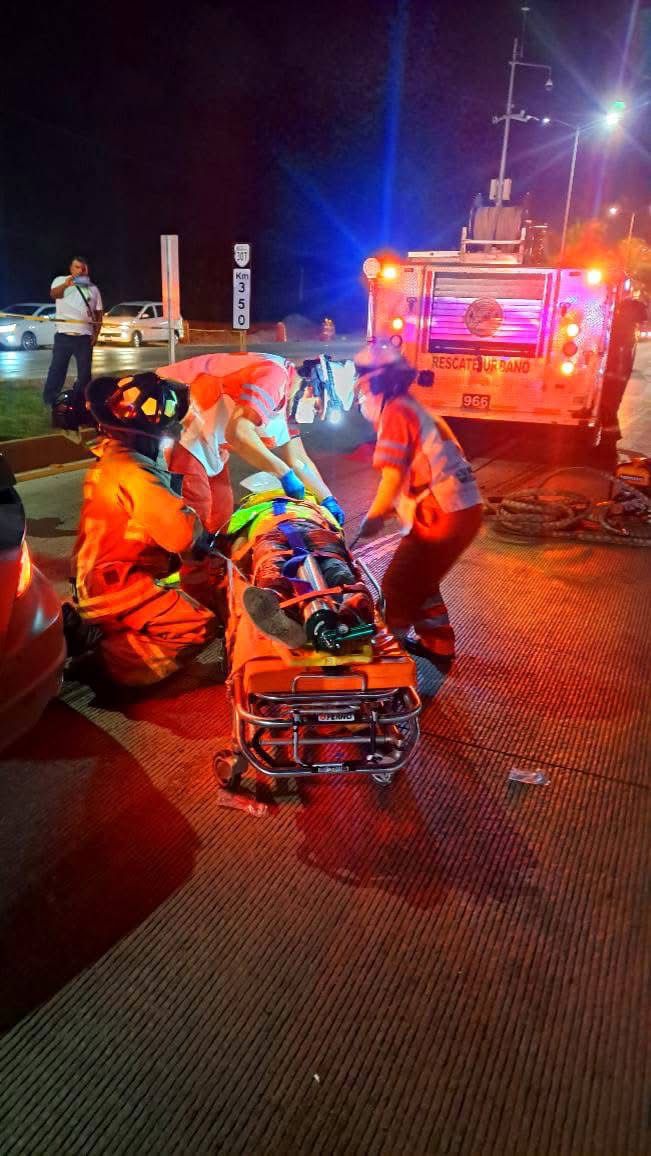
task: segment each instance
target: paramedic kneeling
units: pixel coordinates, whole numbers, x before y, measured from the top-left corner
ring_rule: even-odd
[[[440,669],[448,669],[455,656],[455,638],[438,584],[475,537],[483,520],[481,498],[472,469],[447,424],[427,411],[410,393],[416,370],[395,350],[368,346],[356,356],[360,410],[378,432],[373,464],[381,473],[381,481],[361,527],[360,538],[371,537],[381,531],[386,518],[396,511],[406,532],[383,578],[387,625],[409,652],[426,658]]]

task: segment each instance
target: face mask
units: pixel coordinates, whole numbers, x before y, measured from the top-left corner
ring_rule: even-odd
[[[288,440],[287,433],[287,419],[285,409],[279,412],[274,414],[270,420],[264,424],[264,426],[260,432],[264,438],[268,439],[273,443],[282,445]]]
[[[366,391],[360,394],[359,404],[361,413],[365,419],[375,426],[379,424],[382,411],[383,399],[381,395],[375,395]]]

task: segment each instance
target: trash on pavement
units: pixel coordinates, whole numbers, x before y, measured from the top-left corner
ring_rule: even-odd
[[[509,782],[515,782],[532,785],[548,785],[550,780],[547,774],[540,770],[525,770],[514,766],[509,772],[507,777]]]

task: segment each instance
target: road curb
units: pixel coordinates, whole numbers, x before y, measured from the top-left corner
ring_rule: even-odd
[[[63,469],[80,468],[92,461],[93,456],[85,443],[73,441],[62,432],[59,432],[30,438],[16,439],[0,442],[0,452],[10,466],[16,477],[24,480],[28,476],[45,476],[50,472],[58,472]]]

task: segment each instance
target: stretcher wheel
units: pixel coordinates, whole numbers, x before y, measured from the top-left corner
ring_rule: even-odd
[[[218,782],[221,787],[231,791],[237,791],[241,784],[242,776],[242,772],[234,761],[232,757],[226,756],[218,752],[213,759],[213,769]]]
[[[390,786],[392,783],[395,776],[395,772],[376,772],[370,776],[373,782],[381,786]]]

